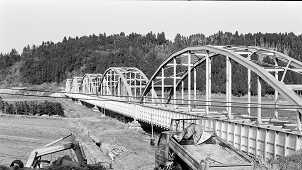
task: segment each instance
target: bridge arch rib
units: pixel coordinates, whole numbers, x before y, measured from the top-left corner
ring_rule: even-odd
[[[295,106],[297,114],[296,118],[297,122],[297,128],[301,131],[302,101],[300,97],[295,91],[302,91],[302,84],[285,84],[284,81],[288,71],[292,71],[301,74],[302,72],[302,62],[277,51],[256,47],[212,46],[208,45],[207,46],[193,47],[188,47],[169,56],[159,67],[153,75],[147,85],[142,95],[141,102],[151,91],[155,91],[157,86],[161,86],[161,90],[157,90],[158,95],[164,104],[173,102],[175,105],[180,98],[178,93],[180,90],[182,105],[185,101],[189,111],[194,107],[194,102],[197,98],[196,81],[196,68],[205,62],[206,78],[205,82],[206,86],[205,95],[205,114],[209,114],[209,106],[211,106],[211,59],[218,56],[222,56],[226,57],[226,105],[227,115],[230,119],[232,115],[232,70],[231,61],[238,63],[247,69],[248,75],[248,98],[247,107],[248,113],[250,116],[252,106],[251,91],[251,71],[257,75],[258,92],[257,109],[257,120],[260,124],[262,122],[261,115],[261,80],[265,81],[268,85],[275,89],[275,107],[278,107],[277,104],[279,98],[280,98],[279,94],[287,98],[288,103]],[[184,87],[186,83],[187,85],[187,101],[184,96]],[[270,62],[263,62],[267,56]],[[275,110],[275,116],[278,117],[278,111]],[[193,89],[193,94],[191,94],[191,89]]]
[[[102,74],[85,74],[82,78],[81,84],[80,85],[81,93],[90,94],[96,94],[98,93],[98,89],[102,76]]]
[[[84,77],[76,76],[72,78],[73,79],[68,80],[69,85],[67,86],[70,86],[70,92],[75,93],[80,93],[81,91],[81,85],[83,80],[81,79]]]
[[[148,79],[144,73],[142,71],[135,67],[111,67],[104,71],[99,88],[101,95],[107,95],[131,97],[137,97],[141,96],[142,92],[143,92],[144,88],[148,81]]]

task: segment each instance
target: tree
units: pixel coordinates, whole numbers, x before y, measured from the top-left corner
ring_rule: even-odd
[[[167,40],[166,39],[165,34],[163,31],[162,33],[158,33],[157,36],[157,40],[159,45],[165,44]]]

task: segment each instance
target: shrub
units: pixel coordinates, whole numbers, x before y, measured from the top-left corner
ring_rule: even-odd
[[[48,115],[50,116],[55,115],[64,116],[64,110],[61,104],[62,103],[45,101],[44,102],[30,101],[31,102],[24,101],[20,101],[10,104],[4,101],[0,100],[0,108],[4,113],[9,114],[29,115]]]
[[[0,98],[0,110],[3,111],[4,109],[4,100],[3,102],[1,95]]]

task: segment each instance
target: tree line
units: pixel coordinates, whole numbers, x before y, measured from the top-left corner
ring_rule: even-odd
[[[57,43],[49,42],[44,42],[38,46],[25,46],[20,55],[15,49],[7,54],[0,54],[0,79],[3,80],[8,76],[7,69],[13,67],[14,63],[19,63],[17,75],[19,76],[22,83],[39,84],[50,82],[55,82],[59,83],[73,76],[80,76],[86,73],[103,73],[108,67],[115,66],[132,66],[140,69],[150,78],[161,63],[172,53],[189,46],[197,46],[210,44],[213,45],[236,45],[257,46],[274,49],[301,61],[302,59],[302,35],[297,35],[293,33],[253,33],[241,34],[237,31],[234,33],[220,31],[207,37],[203,33],[186,36],[177,33],[173,41],[166,39],[165,32],[159,33],[150,32],[144,35],[133,33],[127,35],[124,33],[109,35],[102,33],[98,35],[93,34],[88,36],[76,37],[64,37],[62,41]],[[212,84],[212,89],[214,93],[225,93],[225,87],[223,86],[225,79],[225,63],[224,59],[218,57],[213,63],[212,68],[212,80],[217,83]],[[233,94],[240,95],[246,94],[247,85],[246,81],[242,80],[233,84]],[[234,64],[233,71],[233,81],[240,79],[246,79],[247,75],[245,70],[242,66]],[[289,75],[285,81],[293,83],[302,81],[295,75]],[[263,89],[264,93],[273,93],[273,91],[269,86],[265,85]],[[255,83],[253,83],[252,88],[253,93],[255,93]],[[205,69],[199,69],[198,73],[202,74]],[[204,89],[202,82],[197,88]]]

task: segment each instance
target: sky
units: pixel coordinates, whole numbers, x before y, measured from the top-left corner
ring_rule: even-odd
[[[62,41],[64,36],[71,37],[102,33],[111,34],[123,32],[127,34],[134,32],[144,34],[151,32],[165,32],[167,38],[173,40],[176,34],[189,35],[195,33],[201,33],[208,35],[218,32],[219,30],[231,32],[239,31],[239,33],[272,32],[293,32],[297,34],[302,34],[302,2],[271,2],[247,1],[243,2],[217,1],[147,1],[143,0],[139,1],[87,0],[0,0],[0,53],[9,52],[13,47],[21,53],[24,46],[33,44],[38,45],[45,41],[51,41],[55,42]]]

